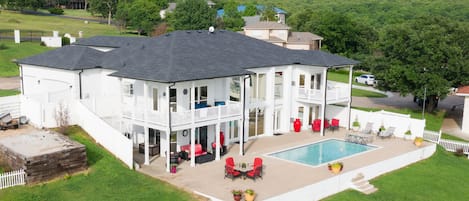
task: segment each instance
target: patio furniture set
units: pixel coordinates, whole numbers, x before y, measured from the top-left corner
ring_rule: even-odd
[[[358,133],[347,133],[345,137],[345,140],[349,142],[361,144],[367,144],[372,142],[374,137],[372,127],[373,127],[373,123],[368,122],[365,128]],[[377,132],[377,136],[383,139],[392,137],[394,135],[395,127],[389,127],[389,128],[385,130],[381,130]]]
[[[228,157],[225,161],[225,174],[224,178],[230,178],[233,180],[238,177],[242,177],[244,179],[247,177],[253,179],[255,182],[256,178],[262,178],[263,161],[261,158],[257,158],[259,157],[254,158],[254,162],[253,165],[251,165],[247,163],[235,163],[233,158],[232,157]]]
[[[22,118],[26,119],[24,118],[26,117],[17,118],[12,118],[11,114],[9,113],[0,113],[0,130],[15,129],[19,128],[20,123],[21,119]],[[25,121],[24,119],[23,122]]]
[[[339,128],[339,119],[331,119],[331,123],[330,124],[328,119],[325,119],[324,124],[324,128],[327,129],[331,129],[329,130],[333,131]],[[321,119],[316,119],[313,121],[312,128],[313,132],[320,132],[321,123]]]

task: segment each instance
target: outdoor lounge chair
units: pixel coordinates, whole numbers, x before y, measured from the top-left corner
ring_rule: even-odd
[[[15,128],[15,129],[19,128],[19,120],[17,119],[13,119],[10,114],[11,113],[6,113],[4,114],[0,114],[0,130],[5,130],[9,128]]]
[[[360,133],[365,134],[370,134],[372,133],[373,123],[369,122],[368,121],[365,127],[361,132],[360,130]]]
[[[234,161],[232,157],[227,157],[225,161],[226,161],[225,166],[225,174],[224,178],[232,178],[230,179],[235,180],[233,179],[242,175],[241,172],[236,170],[235,167]]]
[[[395,127],[389,127],[389,128],[384,131],[385,132],[381,132],[377,135],[383,139],[385,138],[389,138],[393,136],[394,134]]]

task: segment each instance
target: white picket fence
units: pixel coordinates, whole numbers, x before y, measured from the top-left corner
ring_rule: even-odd
[[[1,173],[0,176],[0,189],[2,189],[14,186],[21,185],[25,185],[25,178],[26,174],[24,170],[22,169],[18,170],[9,172]]]
[[[458,150],[456,149],[462,149],[464,154],[468,154],[468,160],[469,158],[469,143],[453,140],[445,139],[441,139],[441,132],[427,131],[428,130],[424,131],[423,138],[428,141],[436,143],[440,145],[448,151],[455,152]]]
[[[0,113],[10,113],[14,119],[20,116],[20,106],[21,104],[20,95],[16,95],[14,96],[0,97]]]

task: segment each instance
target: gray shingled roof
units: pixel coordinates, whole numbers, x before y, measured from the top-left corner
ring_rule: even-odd
[[[279,23],[275,21],[260,21],[258,22],[250,23],[243,27],[245,29],[281,29],[285,30],[286,29],[291,29],[287,25]]]
[[[105,53],[88,47],[78,46],[64,46],[64,47],[52,50],[41,54],[18,60],[18,63],[49,67],[68,70],[77,70],[93,68],[99,67],[101,60]]]
[[[134,42],[124,42],[122,47],[109,52],[101,52],[88,47],[80,46],[66,46],[46,53],[20,60],[19,63],[73,70],[97,67],[112,69],[118,71],[110,75],[120,77],[161,82],[177,82],[252,74],[248,69],[264,67],[289,65],[293,64],[329,67],[358,64],[358,62],[344,57],[320,51],[294,50],[285,48],[260,40],[229,31],[217,31],[210,33],[203,31],[177,31],[154,38],[133,38]],[[110,38],[115,41],[126,41],[128,37],[102,37],[106,40]],[[94,37],[91,39],[96,40],[101,37]],[[95,44],[89,46],[101,46]]]
[[[95,37],[85,38],[80,39],[72,45],[88,46],[103,47],[107,47],[116,48],[123,47],[131,45],[134,45],[135,43],[139,43],[149,38],[141,37],[133,37],[113,36],[93,36]]]
[[[245,69],[296,64],[310,65],[328,67],[357,64],[358,62],[344,57],[320,51],[291,50],[240,34],[228,31],[216,31],[212,34],[205,31],[177,31],[155,38],[146,43],[129,48],[118,49],[110,52],[103,62],[102,67],[119,70],[111,75],[115,76],[163,82],[175,82],[249,74]]]

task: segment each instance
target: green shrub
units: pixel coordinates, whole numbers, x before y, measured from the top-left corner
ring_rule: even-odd
[[[62,46],[69,45],[70,45],[70,39],[67,37],[62,37]]]
[[[49,14],[62,15],[63,15],[64,11],[63,9],[59,8],[52,7],[54,8],[50,8],[47,10],[51,13]]]
[[[7,47],[6,45],[2,43],[1,45],[0,43],[0,50],[3,50],[8,49],[8,45]]]

